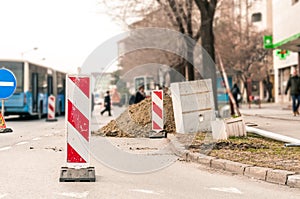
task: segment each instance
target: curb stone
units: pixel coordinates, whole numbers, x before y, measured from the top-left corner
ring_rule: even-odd
[[[296,188],[300,188],[300,175],[290,175],[289,177],[288,175],[287,184],[288,186]]]
[[[212,159],[211,162],[211,168],[217,169],[220,170],[225,170],[226,160],[220,159],[219,159],[215,158],[217,159]]]
[[[197,162],[201,164],[206,166],[211,167],[211,163],[214,158],[215,160],[215,157],[207,156],[202,154],[198,154],[198,158]]]
[[[226,160],[225,170],[233,173],[236,174],[244,175],[245,170],[247,167],[251,167],[249,165],[237,162],[233,162],[233,161]]]
[[[282,170],[272,170],[267,172],[267,176],[266,181],[268,182],[284,185],[288,184],[287,183],[288,177],[295,174],[295,172],[293,172]]]
[[[266,181],[267,176],[267,172],[271,170],[272,169],[261,167],[252,166],[245,168],[245,170],[244,175],[249,177],[253,177],[252,178],[261,180]]]
[[[290,171],[274,169],[262,167],[258,167],[245,164],[228,160],[220,159],[202,154],[193,153],[188,150],[180,143],[178,141],[175,136],[167,136],[170,140],[172,151],[178,156],[183,158],[183,160],[188,162],[191,161],[212,168],[220,170],[224,170],[233,173],[242,175],[256,179],[266,181],[266,182],[289,186],[295,188],[300,188],[300,175]]]

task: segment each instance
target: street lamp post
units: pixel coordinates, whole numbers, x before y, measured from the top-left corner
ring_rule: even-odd
[[[22,52],[21,53],[22,60],[24,58],[24,54],[25,54],[29,52],[38,50],[38,47],[33,47],[35,48]]]

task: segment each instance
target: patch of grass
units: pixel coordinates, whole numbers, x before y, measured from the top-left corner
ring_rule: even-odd
[[[258,166],[294,171],[300,173],[300,147],[284,147],[284,143],[270,139],[262,137],[258,135],[249,133],[247,137],[231,137],[227,140],[220,140],[214,143],[213,144],[208,154],[208,155],[237,162]],[[192,150],[195,152],[200,152],[205,144],[207,145],[204,140],[207,135],[204,133],[200,133],[195,136]]]

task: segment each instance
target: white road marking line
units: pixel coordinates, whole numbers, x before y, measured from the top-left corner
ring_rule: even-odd
[[[58,195],[65,196],[75,198],[86,198],[88,196],[89,192],[87,190],[86,192],[80,193],[73,192],[65,193],[67,192],[63,193],[54,193]]]
[[[9,149],[13,147],[10,146],[1,148],[0,147],[0,151],[4,151]]]
[[[41,140],[41,138],[40,137],[37,137],[32,139],[34,141]]]
[[[0,195],[0,199],[5,197],[8,196],[8,193],[4,193],[6,194],[2,194]]]
[[[139,189],[131,189],[133,190],[129,190],[131,191],[144,193],[151,194],[159,195],[160,194],[151,190]]]
[[[20,142],[15,145],[23,145],[28,143],[30,142],[24,141],[22,142]]]
[[[224,192],[231,193],[239,194],[243,194],[241,191],[236,188],[232,187],[227,188],[225,187],[222,187],[218,188],[208,188],[212,190]]]

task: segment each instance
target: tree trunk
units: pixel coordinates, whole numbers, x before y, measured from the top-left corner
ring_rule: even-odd
[[[195,44],[191,38],[187,37],[185,37],[186,50],[187,56],[186,65],[187,69],[186,74],[186,80],[191,81],[195,80],[194,56],[194,52]]]
[[[208,12],[206,13],[201,14],[201,22],[202,20],[201,27],[201,40],[202,46],[206,51],[209,54],[203,53],[203,64],[201,74],[205,79],[211,79],[212,81],[212,86],[214,97],[214,99],[215,109],[218,110],[217,93],[217,79],[215,61],[214,37],[213,31],[213,13]]]

